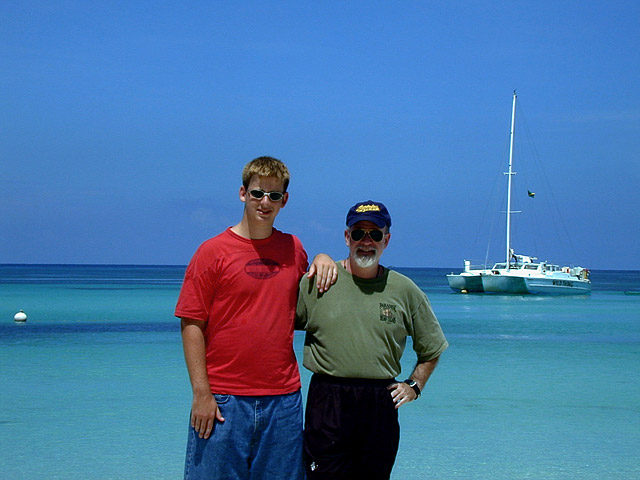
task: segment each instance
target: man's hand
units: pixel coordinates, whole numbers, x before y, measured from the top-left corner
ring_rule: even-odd
[[[425,385],[439,362],[439,357],[436,357],[430,360],[416,364],[414,370],[409,378],[415,380],[420,391],[424,391]],[[414,400],[418,397],[417,393],[406,383],[402,382],[392,384],[387,387],[390,390],[394,403],[396,410],[401,406]]]
[[[396,410],[401,406],[410,402],[416,399],[417,395],[415,391],[407,384],[403,382],[391,384],[387,387],[392,397]]]
[[[222,416],[214,396],[210,393],[206,393],[199,395],[194,395],[192,406],[191,419],[191,426],[197,431],[200,438],[208,439],[210,436],[214,426],[215,421],[224,422],[225,420]]]
[[[309,269],[307,276],[312,279],[315,274],[317,282],[316,285],[319,293],[327,292],[331,286],[336,282],[338,269],[335,263],[331,258],[331,257],[325,254],[317,254],[315,257]]]
[[[216,420],[224,423],[224,419],[212,394],[207,373],[205,354],[205,337],[204,333],[205,322],[182,317],[181,324],[182,337],[186,363],[192,387],[193,397],[191,416],[191,425],[198,433],[200,438],[209,439]]]

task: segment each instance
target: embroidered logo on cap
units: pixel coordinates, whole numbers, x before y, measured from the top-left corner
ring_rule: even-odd
[[[358,213],[362,213],[372,211],[380,211],[380,209],[378,205],[359,205],[355,211]]]

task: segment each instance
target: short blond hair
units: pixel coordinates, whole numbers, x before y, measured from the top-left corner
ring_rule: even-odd
[[[283,162],[275,158],[267,156],[261,156],[247,163],[243,169],[242,176],[242,182],[245,189],[248,188],[251,178],[255,175],[266,177],[274,177],[282,181],[283,185],[283,193],[286,192],[290,179],[290,174],[288,169]]]

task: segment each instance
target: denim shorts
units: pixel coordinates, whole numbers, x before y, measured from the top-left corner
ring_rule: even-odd
[[[304,480],[302,441],[302,402],[300,390],[291,394],[271,396],[254,396],[214,395],[225,421],[215,423],[210,439],[201,439],[193,427],[189,427],[184,479],[189,480],[214,479],[219,480]]]

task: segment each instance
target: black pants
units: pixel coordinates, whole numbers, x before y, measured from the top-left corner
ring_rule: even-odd
[[[358,479],[376,480],[388,479],[391,473],[399,445],[399,430],[398,415],[387,387],[396,380],[376,380],[340,378],[313,374],[309,388],[305,416],[304,445],[306,471],[309,479],[353,480]]]

